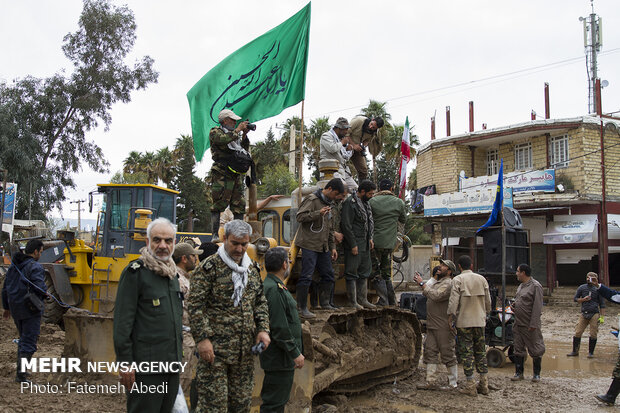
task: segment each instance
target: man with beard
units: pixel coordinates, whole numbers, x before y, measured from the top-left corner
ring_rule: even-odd
[[[177,275],[177,269],[172,258],[175,243],[176,227],[166,218],[158,218],[150,223],[147,228],[146,246],[140,250],[141,255],[139,259],[131,262],[122,272],[118,286],[114,314],[113,338],[117,361],[130,363],[153,362],[182,362],[182,296]],[[170,412],[173,407],[179,387],[179,373],[141,373],[130,371],[121,373],[121,382],[127,390],[127,412]],[[159,386],[163,384],[164,392],[140,392],[144,386]]]
[[[183,242],[176,245],[173,255],[173,259],[177,267],[178,278],[181,292],[183,295],[183,315],[182,319],[183,325],[183,362],[187,363],[180,377],[181,387],[185,395],[189,395],[190,388],[192,377],[198,361],[195,355],[195,342],[192,336],[189,326],[189,317],[187,305],[190,294],[190,272],[194,270],[198,262],[198,257],[204,250],[196,249],[186,242]]]
[[[341,215],[341,228],[343,235],[343,245],[345,256],[345,273],[348,302],[349,306],[356,308],[376,308],[367,299],[367,284],[372,268],[370,253],[373,248],[373,234],[374,228],[372,211],[368,202],[373,196],[377,186],[369,180],[361,181],[358,191],[353,193],[343,203]]]
[[[249,244],[252,228],[248,223],[240,220],[233,220],[225,225],[224,241],[215,254],[203,261],[192,276],[192,288],[189,303],[189,313],[192,334],[196,342],[200,359],[197,366],[196,385],[198,392],[198,400],[195,412],[249,412],[251,407],[254,371],[254,361],[251,348],[261,341],[265,350],[270,345],[268,309],[258,266],[252,261],[246,252]]]
[[[358,174],[359,182],[368,178],[368,170],[365,157],[366,149],[371,144],[371,153],[378,153],[381,149],[381,143],[377,135],[378,129],[384,126],[383,118],[379,117],[368,118],[362,115],[358,115],[351,120],[350,126],[349,137],[353,152],[351,158],[351,160]]]
[[[329,304],[334,288],[334,273],[332,264],[338,257],[334,239],[334,229],[331,224],[334,216],[332,209],[334,200],[343,198],[346,194],[345,186],[341,178],[333,178],[323,188],[306,196],[303,200],[296,215],[296,220],[300,223],[295,239],[295,243],[302,251],[302,262],[301,273],[296,286],[296,297],[302,318],[315,318],[314,314],[307,309],[308,294],[312,281],[313,272],[317,269],[320,277],[319,288],[319,301],[322,309],[335,309]]]
[[[448,372],[449,385],[452,389],[457,387],[458,367],[455,352],[455,337],[450,328],[447,311],[452,285],[452,275],[457,271],[453,262],[449,260],[440,260],[440,264],[437,279],[434,283],[425,283],[418,272],[414,277],[414,281],[418,283],[423,290],[423,294],[427,299],[427,333],[424,345],[424,362],[426,366],[426,384],[419,388],[430,389],[435,387],[435,375],[439,361],[439,354],[441,354],[441,362],[446,365]]]
[[[320,141],[320,160],[329,159],[333,159],[338,161],[339,168],[334,177],[342,179],[345,183],[349,192],[352,193],[356,191],[358,186],[351,174],[351,172],[347,164],[353,153],[350,140],[347,136],[349,124],[346,118],[340,117],[331,129],[322,135]]]
[[[271,345],[260,354],[260,364],[265,373],[261,395],[262,403],[260,411],[264,413],[279,412],[284,412],[284,408],[289,399],[294,377],[294,369],[303,367],[304,361],[301,331],[301,326],[296,307],[296,301],[292,296],[284,283],[290,272],[288,253],[283,247],[277,247],[268,250],[265,254],[265,268],[268,273],[264,281],[264,289],[269,309]]]

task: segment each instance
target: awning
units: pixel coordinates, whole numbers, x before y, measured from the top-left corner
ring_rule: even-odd
[[[596,228],[596,221],[584,220],[576,221],[549,222],[547,227],[550,232],[543,235],[543,244],[563,244],[586,243],[593,242]]]

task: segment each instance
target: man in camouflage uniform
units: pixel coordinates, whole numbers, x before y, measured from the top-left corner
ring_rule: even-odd
[[[345,255],[345,273],[347,294],[349,305],[355,308],[373,308],[376,307],[367,300],[367,284],[372,268],[370,253],[373,248],[373,232],[374,228],[372,211],[367,202],[373,197],[376,187],[373,182],[366,180],[361,182],[356,192],[352,193],[343,203],[341,215],[341,228],[343,235],[343,244]]]
[[[235,127],[237,121],[242,119],[230,110],[225,109],[221,111],[218,117],[220,127],[212,128],[209,135],[213,164],[210,172],[212,204],[211,213],[213,236],[216,241],[220,222],[220,215],[229,205],[235,219],[242,219],[245,211],[244,186],[243,178],[247,170],[235,170],[231,164],[231,159],[237,154],[249,157],[249,140],[247,136],[248,128],[248,122],[244,121]]]
[[[172,258],[176,230],[173,224],[165,218],[158,218],[150,223],[147,228],[147,245],[140,250],[141,255],[139,259],[131,262],[122,272],[118,286],[114,312],[113,339],[117,362],[139,363],[146,362],[182,362],[182,296],[177,275],[177,270]],[[144,412],[171,412],[177,395],[179,384],[179,373],[141,373],[129,371],[120,373],[122,383],[127,390],[127,411],[139,413]],[[140,392],[141,386],[159,386],[165,384],[165,393],[149,392]]]
[[[397,243],[398,224],[404,224],[406,220],[406,208],[403,200],[399,198],[392,192],[393,184],[389,179],[382,179],[379,183],[379,188],[380,192],[376,193],[369,202],[372,210],[374,225],[374,232],[373,236],[374,248],[372,256],[374,279],[371,281],[380,298],[378,305],[396,305],[396,300],[391,274],[392,266],[392,252]]]
[[[197,369],[196,379],[198,392],[198,401],[195,412],[250,412],[254,370],[254,363],[251,347],[261,341],[266,349],[270,342],[268,308],[258,267],[249,257],[246,252],[252,230],[250,225],[240,220],[233,220],[225,225],[224,241],[217,253],[206,259],[192,276],[192,291],[189,302],[190,324],[200,358]]]
[[[458,339],[459,353],[463,361],[463,367],[466,378],[466,384],[459,392],[476,397],[478,393],[487,395],[489,391],[488,386],[486,352],[484,330],[486,323],[486,316],[491,310],[491,302],[488,283],[484,277],[471,271],[472,263],[471,257],[463,255],[456,261],[461,273],[454,278],[447,312],[448,314],[450,327],[454,333],[458,332]],[[476,368],[480,376],[478,387],[473,380],[474,359]],[[453,326],[456,320],[456,328]]]

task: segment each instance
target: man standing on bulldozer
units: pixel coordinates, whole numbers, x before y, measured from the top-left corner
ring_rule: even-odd
[[[384,123],[383,119],[379,117],[368,118],[362,115],[358,115],[351,120],[349,133],[348,134],[353,152],[350,159],[357,171],[359,182],[368,179],[368,170],[365,156],[367,147],[369,147],[372,154],[378,154],[381,150],[381,143],[377,133],[378,129],[383,127]]]
[[[211,214],[213,237],[212,241],[217,243],[220,223],[220,215],[229,205],[235,219],[242,219],[245,211],[244,186],[243,178],[250,167],[252,163],[249,147],[250,143],[247,135],[249,122],[244,121],[236,125],[241,118],[231,110],[223,109],[218,116],[220,127],[212,128],[209,135],[213,164],[210,172],[212,201]]]
[[[396,299],[391,277],[392,263],[392,252],[397,243],[398,223],[405,224],[406,218],[406,210],[404,202],[393,193],[393,183],[388,179],[382,179],[379,183],[379,192],[375,194],[369,202],[372,212],[374,224],[374,232],[373,236],[374,248],[374,252],[372,255],[373,267],[375,274],[372,283],[375,289],[380,296],[379,305],[396,305]]]
[[[356,308],[376,308],[367,299],[367,283],[372,270],[372,265],[370,253],[374,246],[373,241],[374,224],[372,210],[368,202],[373,197],[376,187],[374,183],[368,180],[363,180],[356,191],[352,193],[343,203],[341,214],[341,229],[344,237],[343,242],[345,257],[345,269],[346,287],[349,306]]]
[[[172,258],[175,244],[176,228],[167,218],[158,218],[150,223],[147,228],[146,246],[140,250],[141,255],[139,259],[131,262],[122,272],[118,286],[114,311],[113,338],[117,361],[130,363],[155,362],[182,362],[182,296],[177,275],[177,268]],[[128,371],[120,373],[121,383],[127,390],[127,411],[136,413],[147,412],[171,412],[178,392],[180,378],[179,373],[142,373]],[[151,393],[140,389],[147,388],[159,388],[163,386],[166,391]]]

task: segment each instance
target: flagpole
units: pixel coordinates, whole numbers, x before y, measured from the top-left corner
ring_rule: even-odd
[[[302,200],[302,193],[303,171],[303,144],[304,122],[304,108],[305,100],[302,100],[301,113],[301,123],[300,142],[299,155],[300,153],[299,168],[299,179],[298,202],[298,208],[301,204]],[[295,137],[290,138],[294,139]]]

